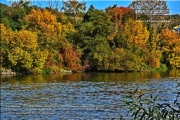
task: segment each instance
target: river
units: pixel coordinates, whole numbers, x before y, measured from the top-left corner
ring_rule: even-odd
[[[169,103],[173,102],[176,96],[175,92],[176,86],[176,81],[180,82],[180,71],[170,71],[166,72],[154,72],[132,73],[82,73],[47,75],[23,75],[11,77],[1,76],[1,120],[20,119],[53,119],[53,120],[66,119],[119,119],[121,115],[126,116],[127,112],[127,108],[123,107],[122,96],[127,94],[130,91],[132,91],[139,87],[139,91],[142,93],[157,95],[160,98],[167,99]]]

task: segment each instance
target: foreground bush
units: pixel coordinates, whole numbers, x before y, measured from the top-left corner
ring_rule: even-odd
[[[138,87],[135,91],[124,97],[123,101],[125,106],[128,108],[128,114],[131,114],[131,118],[137,120],[176,120],[180,119],[180,83],[177,83],[175,94],[177,94],[176,97],[176,98],[173,103],[169,103],[166,99],[161,99],[157,96],[153,96],[152,93],[150,96],[146,94],[138,94]],[[163,102],[159,102],[157,101],[165,101]]]

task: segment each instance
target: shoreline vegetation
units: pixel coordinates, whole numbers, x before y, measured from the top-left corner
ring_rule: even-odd
[[[2,75],[7,76],[5,75],[10,76],[20,75],[27,74],[32,74],[30,73],[23,73],[15,72],[10,69],[1,68],[0,75]],[[81,71],[75,71],[62,69],[60,71],[47,73],[44,72],[43,74],[61,74],[65,73],[69,74],[77,72],[83,72]]]
[[[108,71],[110,70],[102,71],[76,71],[78,70],[74,71],[76,70],[73,71],[69,69],[62,69],[58,71],[52,72],[48,71],[44,71],[43,73],[40,74],[68,74],[77,73],[88,72],[92,72],[107,73],[125,73],[130,72],[128,73],[133,72],[153,72],[155,71],[160,72],[164,72],[168,70],[169,69],[165,66],[162,67],[157,69],[152,69],[141,71],[132,71],[134,70],[128,71]],[[10,70],[12,69],[1,68],[0,75],[9,76],[21,75],[26,74],[33,74],[31,73],[22,73],[14,71]]]
[[[108,7],[104,10],[97,10],[92,4],[86,11],[86,3],[75,0],[62,1],[62,7],[56,8],[58,7],[48,6],[44,8],[31,4],[30,1],[24,1],[20,0],[9,5],[0,4],[1,10],[0,16],[1,42],[1,56],[0,60],[1,64],[1,75],[30,74],[52,74],[95,71],[96,72],[124,72],[163,71],[171,69],[180,69],[180,15],[171,15],[171,22],[163,22],[169,19],[168,15],[163,15],[164,10],[158,9],[159,8],[163,8],[167,11],[169,10],[165,1],[150,1],[152,2],[143,1],[139,2],[134,0],[128,7],[113,5]],[[136,12],[136,6],[140,9],[146,8],[147,9],[156,8],[160,15],[154,16],[144,13],[141,11]],[[149,21],[151,20],[155,20],[159,22]]]

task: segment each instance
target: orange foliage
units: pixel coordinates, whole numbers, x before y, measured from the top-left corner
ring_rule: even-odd
[[[160,41],[159,39],[160,46],[165,58],[165,62],[169,63],[172,68],[180,68],[180,38],[177,34],[177,33],[174,32],[169,30],[170,29],[164,29],[164,31],[163,29],[159,35]]]
[[[115,24],[115,32],[108,36],[108,40],[112,41],[117,35],[118,32],[120,27],[121,27],[122,23],[123,16],[128,13],[133,14],[133,10],[129,8],[125,7],[114,7],[108,10],[108,14],[110,15],[111,19]]]
[[[80,59],[81,53],[77,52],[76,54],[76,52],[72,46],[69,42],[66,42],[61,49],[60,52],[62,56],[64,62],[66,66],[67,67],[71,69],[72,70],[82,70],[81,62]]]
[[[115,22],[116,28],[116,33],[119,26],[120,28],[122,21],[122,17],[127,13],[132,13],[133,15],[133,10],[129,8],[125,7],[115,7],[111,9],[108,11],[108,13],[111,17],[111,20]]]
[[[109,16],[110,14],[112,18],[112,20],[117,20],[118,18],[118,20],[122,19],[122,16],[129,12],[132,13],[133,13],[133,10],[129,8],[125,7],[115,7],[111,9],[108,11]]]
[[[180,39],[176,33],[172,31],[170,31],[170,30],[166,28],[167,29],[162,30],[162,31],[159,36],[160,36],[160,41],[158,42],[160,42],[162,46],[162,50],[165,51],[167,51],[180,52]]]

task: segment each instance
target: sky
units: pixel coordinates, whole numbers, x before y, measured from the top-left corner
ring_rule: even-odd
[[[122,6],[126,7],[131,4],[132,0],[84,0],[86,2],[87,10],[91,4],[92,5],[96,8],[102,10],[103,10],[111,5],[112,7],[115,4],[117,4],[117,6]],[[167,5],[170,10],[170,13],[173,14],[179,14],[180,16],[180,0],[167,0]],[[8,0],[1,0],[0,3],[7,4],[8,4]],[[36,1],[42,1],[40,0],[33,0]],[[49,1],[47,0],[41,0],[44,1]],[[18,0],[13,0],[16,1]],[[62,0],[58,0],[60,1]],[[81,0],[79,0],[81,1],[83,0]]]
[[[97,1],[95,0],[93,1],[87,1],[87,7],[89,4],[93,4],[94,7],[100,9],[104,9],[111,5],[112,7],[115,3],[116,4],[119,6],[123,6],[127,7],[131,4],[132,0],[124,0],[126,1],[120,0],[115,1],[105,0],[106,1],[101,0]],[[173,0],[168,0],[167,3],[168,9],[170,9],[171,14],[179,14],[180,16],[180,0],[172,1]]]

